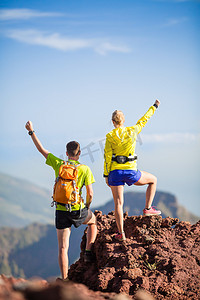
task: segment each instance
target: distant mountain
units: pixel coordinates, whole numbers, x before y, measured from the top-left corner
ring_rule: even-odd
[[[164,218],[169,216],[175,218],[179,218],[180,221],[187,221],[193,224],[197,222],[200,218],[191,213],[185,208],[179,204],[177,198],[172,194],[164,192],[157,191],[154,199],[153,204],[154,205],[162,211],[162,217],[165,217]],[[136,215],[141,215],[145,204],[145,193],[141,192],[126,192],[124,195],[124,211],[128,212],[129,216]],[[106,214],[111,211],[114,210],[114,204],[113,200],[112,200],[103,205],[96,208],[95,209],[99,210]]]
[[[25,180],[20,179],[4,174],[0,173],[0,227],[4,226],[13,227],[23,227],[33,223],[53,224],[54,220],[54,208],[50,207],[52,191],[42,188]],[[183,207],[179,205],[175,196],[169,193],[161,192],[157,191],[156,194],[153,205],[154,205],[161,209],[163,217],[169,216],[172,217],[177,217],[181,220],[188,221],[194,224],[199,218]],[[140,192],[126,192],[124,196],[125,200],[124,206],[124,210],[128,211],[129,215],[137,215],[142,214],[142,209],[144,208],[145,198],[145,194]],[[112,200],[103,205],[93,208],[100,210],[104,213],[114,210],[114,202]]]
[[[45,278],[51,276],[55,276],[59,274],[59,269],[57,259],[57,240],[55,227],[51,225],[42,225],[35,223],[23,228],[12,228],[4,227],[0,229],[0,274],[12,275],[18,277],[24,277],[29,278],[35,276],[39,276]]]
[[[30,183],[24,180],[17,179],[7,175],[0,174],[0,273],[4,274],[29,278],[33,276],[39,276],[45,278],[59,275],[58,260],[58,253],[56,230],[54,225],[49,225],[54,219],[54,210],[50,206],[51,193],[48,191]],[[183,207],[179,205],[176,198],[173,194],[157,191],[153,204],[162,211],[162,217],[173,217],[183,221],[188,221],[195,224],[200,218],[189,212]],[[142,210],[145,202],[145,193],[135,192],[127,192],[124,196],[124,211],[128,212],[129,216],[142,214]],[[70,239],[69,256],[69,265],[79,258],[81,238],[86,227],[84,225],[76,229],[73,226]],[[94,208],[101,211],[105,214],[114,210],[114,201],[112,199],[104,205]],[[24,228],[17,228],[25,225],[29,225]]]
[[[60,274],[58,262],[58,247],[56,230],[55,226],[34,223],[24,228],[14,228],[4,227],[0,228],[0,274],[11,275],[17,277],[29,278],[37,276],[43,278],[47,278],[57,276]],[[83,233],[86,226],[82,226],[76,230],[73,226],[70,239],[69,256],[69,263],[70,265],[78,259],[80,254],[80,244]]]
[[[0,173],[0,226],[18,227],[22,227],[34,222],[42,223],[46,224],[48,223],[52,223],[54,211],[50,206],[51,200],[51,192],[34,184],[33,184],[28,181],[20,179],[4,174]]]

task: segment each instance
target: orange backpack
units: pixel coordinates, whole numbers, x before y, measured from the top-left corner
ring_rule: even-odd
[[[80,194],[79,195],[79,190],[77,186],[78,168],[80,165],[73,165],[67,162],[66,162],[60,166],[59,172],[59,176],[56,178],[54,186],[53,195],[53,202],[59,203],[71,206],[72,205],[79,204],[84,201]]]

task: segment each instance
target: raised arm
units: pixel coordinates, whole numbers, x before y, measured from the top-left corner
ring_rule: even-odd
[[[137,134],[141,132],[142,128],[145,126],[148,121],[153,115],[155,111],[158,107],[160,105],[160,101],[158,100],[157,99],[154,103],[145,114],[142,118],[139,119],[136,125],[137,127]]]
[[[31,121],[28,121],[25,126],[25,127],[28,131],[28,132],[31,137],[33,141],[33,142],[40,153],[47,159],[47,157],[49,153],[49,151],[45,149],[44,148],[39,140],[36,135],[33,129],[33,125]]]

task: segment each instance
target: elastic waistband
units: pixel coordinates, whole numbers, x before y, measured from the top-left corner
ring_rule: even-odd
[[[66,208],[66,210],[70,212],[74,211],[74,212],[82,210],[86,207],[84,203],[82,203],[80,204],[80,208],[75,210],[76,209],[72,209],[73,205],[69,204],[59,203],[61,202],[56,202],[56,208],[58,204],[59,205],[60,205]]]

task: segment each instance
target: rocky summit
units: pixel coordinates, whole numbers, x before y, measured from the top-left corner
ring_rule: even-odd
[[[134,300],[134,296],[138,290],[143,289],[150,293],[156,299],[199,299],[200,291],[200,221],[193,225],[188,222],[180,222],[175,218],[166,218],[164,219],[160,216],[145,217],[139,216],[133,216],[129,217],[128,214],[124,214],[124,228],[127,239],[123,242],[119,242],[114,239],[117,229],[113,211],[104,216],[101,211],[95,211],[98,223],[98,235],[93,249],[95,256],[95,261],[89,264],[83,263],[84,252],[86,240],[86,231],[82,239],[80,259],[76,263],[72,265],[69,271],[69,279],[86,285],[91,289],[96,291],[122,293],[131,296]]]
[[[45,299],[52,300],[105,300],[126,300],[130,299],[141,300],[164,299],[178,300],[191,299],[199,299],[200,291],[200,221],[193,225],[188,222],[180,222],[175,218],[163,218],[160,216],[144,217],[140,216],[129,216],[125,212],[124,217],[125,232],[127,239],[123,242],[116,241],[115,236],[117,229],[113,211],[104,216],[101,211],[94,211],[97,218],[98,232],[97,239],[93,247],[94,259],[93,263],[84,263],[84,252],[86,241],[86,229],[82,238],[81,247],[81,252],[79,260],[70,267],[69,274],[69,282],[63,282],[60,280],[47,280],[37,279],[27,280],[20,278],[7,277],[3,275],[0,276],[0,300],[41,300]]]

